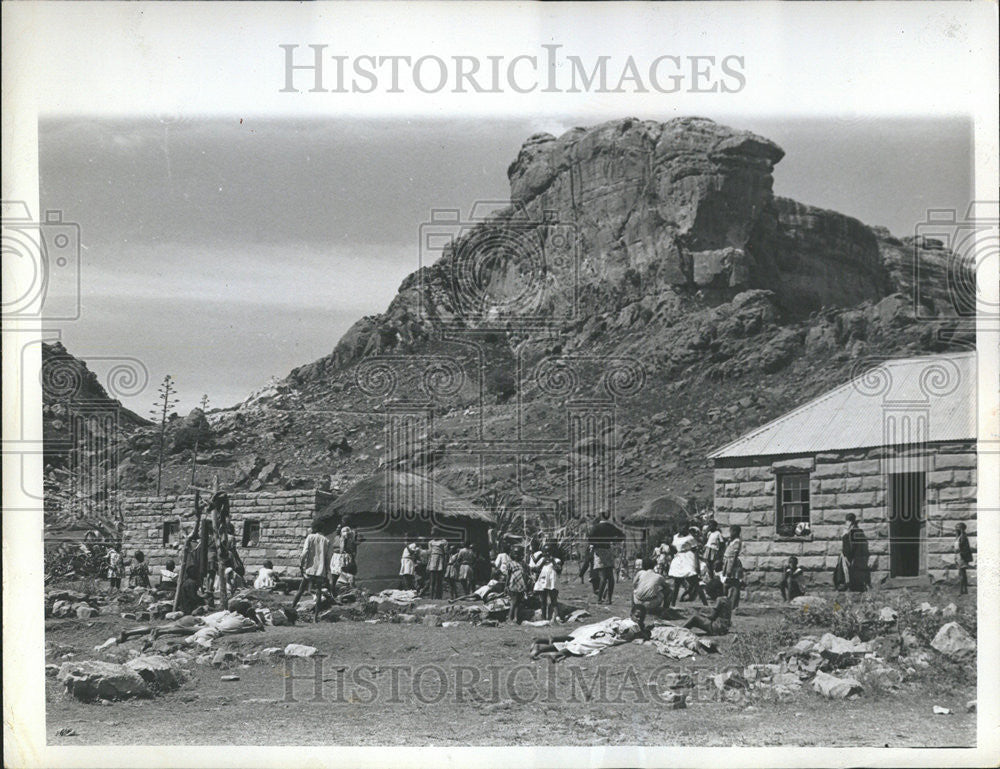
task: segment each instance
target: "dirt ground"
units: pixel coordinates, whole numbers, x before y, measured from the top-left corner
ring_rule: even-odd
[[[297,643],[315,646],[325,657],[307,660],[262,662],[248,667],[189,664],[190,678],[176,691],[152,699],[85,705],[66,695],[55,678],[46,678],[47,737],[50,744],[419,745],[518,745],[893,746],[974,746],[975,714],[966,712],[965,703],[976,696],[974,687],[955,686],[932,676],[905,683],[898,692],[873,691],[853,700],[830,701],[811,691],[808,683],[785,702],[763,695],[734,693],[732,701],[721,699],[709,676],[746,659],[734,650],[737,635],[780,626],[782,608],[752,596],[734,617],[733,633],[720,641],[720,653],[680,663],[657,654],[653,645],[632,643],[607,650],[598,656],[553,663],[528,659],[532,638],[571,631],[575,624],[544,628],[510,625],[492,627],[461,624],[453,627],[345,621],[269,628],[264,632],[223,638],[214,647],[245,652]],[[115,616],[100,616],[90,620],[53,619],[46,622],[46,647],[84,660],[96,657],[91,648],[132,623]],[[566,579],[561,599],[592,611],[594,621],[612,615],[627,616],[629,591],[620,586],[613,607],[598,607],[583,585]],[[657,698],[675,672],[691,672],[695,682],[687,709],[674,710]],[[927,598],[941,606],[957,598],[947,589]],[[932,715],[933,704],[950,708],[952,716]],[[128,648],[142,648],[142,639],[129,642]],[[59,736],[62,729],[75,730],[75,736]]]

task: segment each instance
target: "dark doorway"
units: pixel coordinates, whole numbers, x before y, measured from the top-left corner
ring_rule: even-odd
[[[921,472],[891,474],[889,518],[890,552],[890,568],[892,577],[912,577],[919,576],[921,563],[921,542],[923,537],[925,490],[925,474]]]

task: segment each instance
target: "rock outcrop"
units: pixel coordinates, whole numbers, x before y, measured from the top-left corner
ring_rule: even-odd
[[[563,499],[568,465],[589,453],[554,459],[543,450],[535,457],[492,456],[472,465],[459,449],[472,439],[553,440],[565,427],[565,399],[608,397],[607,380],[588,373],[556,399],[532,372],[546,359],[562,356],[640,361],[642,397],[617,398],[618,503],[624,507],[665,492],[711,497],[708,451],[848,379],[858,358],[917,354],[972,345],[975,340],[952,305],[949,280],[964,274],[950,252],[929,241],[901,240],[850,217],[775,196],[771,187],[784,151],[766,138],[696,117],[662,122],[627,119],[528,138],[508,170],[511,206],[462,212],[462,224],[449,218],[426,225],[423,266],[405,279],[385,312],[360,319],[325,357],[296,369],[236,407],[208,414],[214,447],[198,461],[232,489],[316,486],[333,491],[387,466],[429,471],[460,494],[502,490],[539,499]],[[384,409],[393,398],[418,396],[433,405],[434,419],[407,454],[386,455]],[[148,432],[130,440],[128,484],[148,489],[155,438]],[[190,450],[169,458],[164,488],[187,485]],[[373,356],[393,356],[392,373],[370,368]]]

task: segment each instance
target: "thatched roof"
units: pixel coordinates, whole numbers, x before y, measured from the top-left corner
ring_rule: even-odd
[[[685,500],[672,495],[664,495],[646,501],[640,509],[626,516],[623,520],[624,524],[631,527],[643,528],[670,523],[679,518],[683,518],[688,515]]]
[[[398,507],[419,517],[430,516],[439,519],[453,519],[478,521],[494,525],[494,519],[487,511],[470,501],[461,497],[442,485],[423,476],[406,472],[387,471],[377,473],[358,482],[316,514],[316,520],[376,513],[383,514],[389,512],[388,507]]]

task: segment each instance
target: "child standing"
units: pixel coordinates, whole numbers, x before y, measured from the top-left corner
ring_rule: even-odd
[[[130,585],[149,588],[150,586],[148,564],[145,563],[145,556],[142,550],[137,550],[134,554],[134,563],[130,570]]]
[[[554,620],[557,616],[558,594],[558,576],[561,569],[561,562],[549,549],[541,553],[539,571],[534,586],[534,591],[539,595],[541,602],[542,619]]]
[[[510,607],[508,615],[508,621],[513,621],[520,625],[519,611],[529,587],[528,580],[523,561],[524,555],[523,548],[517,547],[513,549],[505,577],[505,591],[510,603]]]
[[[401,556],[399,577],[400,576],[399,586],[401,590],[414,589],[414,583],[417,548],[410,534],[406,535],[404,548]]]
[[[120,589],[121,585],[122,571],[123,567],[122,556],[118,545],[113,545],[108,553],[108,570],[107,574],[110,588],[114,590]]]
[[[804,595],[805,592],[801,584],[801,580],[804,574],[804,570],[798,566],[798,560],[796,556],[790,556],[785,566],[782,581],[780,588],[783,599],[787,602],[797,597]]]
[[[307,588],[312,588],[315,597],[314,616],[314,622],[318,622],[323,588],[327,584],[330,565],[330,542],[320,531],[320,526],[319,522],[314,522],[311,533],[305,539],[300,559],[300,567],[302,578],[299,588],[292,602],[292,608],[295,608]]]
[[[968,569],[972,562],[973,558],[970,542],[966,532],[967,528],[965,522],[958,522],[955,529],[956,537],[955,545],[960,585],[960,595],[968,594]]]
[[[732,525],[730,529],[730,539],[725,551],[723,562],[723,578],[730,607],[733,611],[738,607],[744,576],[743,568],[740,558],[742,546],[740,525]]]

